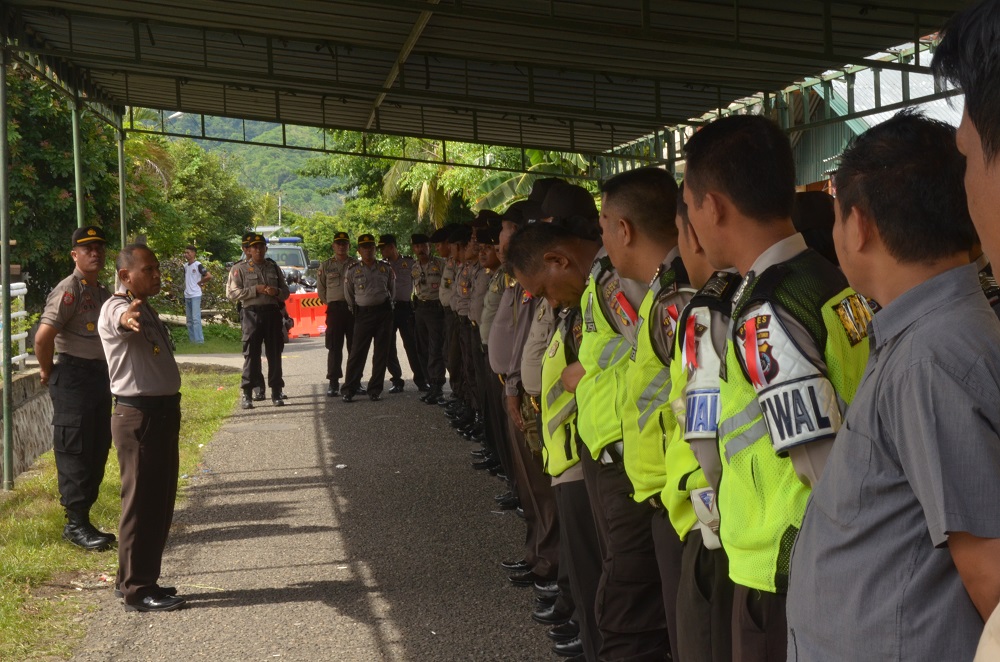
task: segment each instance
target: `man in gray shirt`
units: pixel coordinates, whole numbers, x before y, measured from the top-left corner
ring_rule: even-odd
[[[358,239],[358,252],[361,260],[348,269],[344,285],[345,298],[354,315],[355,323],[353,340],[348,357],[345,383],[341,392],[343,401],[349,403],[360,390],[363,367],[370,348],[374,342],[372,365],[372,376],[367,388],[367,394],[372,401],[380,401],[384,383],[384,378],[391,344],[393,340],[392,323],[392,299],[395,282],[394,272],[387,262],[375,259],[375,237],[370,234],[361,234]]]
[[[108,367],[111,393],[116,397],[111,426],[120,464],[122,509],[120,522],[119,567],[115,586],[116,594],[123,598],[126,611],[154,612],[171,611],[184,606],[185,599],[176,595],[176,588],[159,586],[162,558],[173,516],[179,467],[180,389],[181,382],[169,332],[147,300],[161,290],[161,277],[158,259],[147,246],[133,244],[123,248],[118,258],[119,291],[102,305],[98,328]]]
[[[938,122],[905,112],[859,137],[845,152],[835,180],[838,193],[834,238],[841,265],[853,287],[882,306],[871,323],[871,354],[860,385],[838,433],[824,473],[812,495],[793,553],[787,606],[789,659],[803,660],[972,660],[985,618],[995,609],[1000,593],[1000,406],[1000,326],[979,286],[976,268],[968,258],[974,235],[963,188],[964,161],[954,145],[954,130]]]

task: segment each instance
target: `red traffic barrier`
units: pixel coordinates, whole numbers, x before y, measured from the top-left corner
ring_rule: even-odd
[[[286,309],[294,324],[289,333],[289,338],[306,337],[312,337],[324,335],[326,330],[326,305],[321,302],[316,292],[292,293],[286,303]]]

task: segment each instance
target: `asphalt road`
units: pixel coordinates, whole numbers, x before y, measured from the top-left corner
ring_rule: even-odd
[[[385,395],[378,404],[362,398],[349,405],[325,396],[325,351],[322,338],[293,340],[283,355],[288,406],[275,408],[266,400],[250,412],[237,409],[206,450],[203,472],[192,481],[177,511],[163,566],[162,585],[176,585],[189,600],[189,608],[165,614],[126,613],[109,589],[100,591],[97,608],[85,616],[86,635],[73,660],[258,660],[361,661],[553,660],[544,627],[530,621],[531,590],[510,587],[498,561],[519,556],[525,528],[516,516],[493,509],[493,496],[504,487],[495,478],[471,470],[469,451],[476,447],[453,433],[440,409],[422,404],[411,381],[402,395]],[[182,357],[197,362],[215,361],[212,357]]]

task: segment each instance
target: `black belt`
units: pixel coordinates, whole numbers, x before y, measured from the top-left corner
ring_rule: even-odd
[[[262,304],[260,305],[244,306],[244,310],[256,311],[258,312],[271,311],[275,311],[279,310],[280,306],[276,304]]]
[[[115,400],[116,404],[123,405],[139,409],[150,410],[164,409],[172,407],[178,406],[182,395],[178,392],[177,394],[165,396],[115,396]]]
[[[107,366],[105,359],[86,359],[63,353],[58,355],[58,365],[70,365],[87,368],[95,368],[100,367],[106,370]]]
[[[414,299],[413,303],[416,307],[429,306],[434,305],[432,306],[442,307],[440,300],[426,300]]]

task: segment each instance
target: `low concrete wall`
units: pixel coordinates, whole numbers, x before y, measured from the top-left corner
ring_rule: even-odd
[[[39,456],[52,449],[52,430],[51,425],[52,405],[47,386],[41,385],[38,369],[33,369],[23,373],[15,373],[12,386],[14,412],[13,419],[13,473],[15,477],[30,467]],[[4,458],[0,452],[0,469]]]

